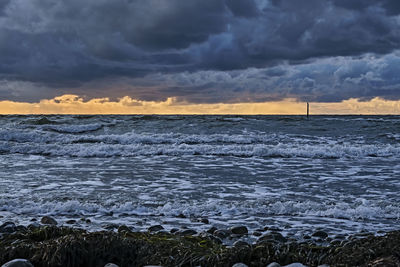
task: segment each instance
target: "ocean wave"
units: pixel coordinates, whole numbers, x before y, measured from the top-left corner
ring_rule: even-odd
[[[257,144],[236,144],[232,145],[198,144],[145,144],[141,143],[124,145],[120,144],[88,143],[82,144],[78,143],[65,145],[49,144],[45,143],[40,145],[27,143],[18,143],[0,142],[0,152],[5,153],[11,153],[30,154],[54,156],[87,157],[146,156],[154,156],[158,155],[171,156],[197,155],[208,156],[261,157],[303,158],[323,158],[327,159],[350,158],[381,157],[396,157],[400,156],[400,146],[396,145],[359,145],[319,144],[312,145],[296,144],[279,144],[275,145]]]
[[[74,134],[81,133],[93,132],[98,130],[104,127],[105,125],[106,124],[95,123],[93,124],[73,125],[47,125],[41,128],[44,130],[48,130],[53,131],[60,133],[70,133]]]
[[[254,203],[229,203],[221,201],[211,201],[199,203],[189,203],[175,202],[171,201],[160,205],[149,205],[131,202],[102,204],[96,203],[86,203],[73,200],[62,202],[51,201],[40,203],[33,201],[28,201],[21,203],[20,201],[7,199],[0,199],[0,210],[22,215],[39,215],[72,216],[80,215],[89,216],[94,216],[101,215],[106,216],[110,214],[114,216],[145,216],[156,215],[175,216],[183,214],[189,217],[214,216],[222,218],[236,216],[252,216],[257,217],[280,216],[310,216],[326,218],[333,218],[353,220],[364,220],[385,219],[400,220],[400,207],[383,203],[372,203],[368,201],[355,201],[355,203],[347,203],[327,204],[310,201],[280,201],[272,203],[252,202]]]

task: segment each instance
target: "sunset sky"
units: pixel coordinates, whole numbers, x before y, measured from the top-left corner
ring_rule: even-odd
[[[211,114],[304,114],[306,102],[311,102],[311,114],[400,114],[400,0],[394,0],[125,0],[0,0],[0,113],[60,113]]]

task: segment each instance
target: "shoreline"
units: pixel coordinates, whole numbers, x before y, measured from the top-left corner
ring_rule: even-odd
[[[45,221],[48,225],[31,224],[27,227],[8,222],[0,225],[0,264],[19,258],[27,259],[35,266],[102,266],[111,262],[121,267],[126,266],[144,266],[149,265],[172,266],[231,266],[237,263],[242,263],[248,266],[266,266],[273,262],[283,265],[294,263],[300,263],[309,266],[317,266],[325,264],[331,266],[392,266],[400,266],[400,231],[391,231],[382,236],[378,236],[368,233],[350,236],[342,240],[330,239],[326,233],[321,231],[306,241],[297,241],[286,238],[273,229],[267,231],[254,242],[250,244],[239,239],[249,234],[245,226],[227,229],[211,229],[205,232],[198,233],[189,229],[177,230],[173,233],[167,232],[160,226],[152,226],[145,232],[136,232],[123,225],[119,226],[117,231],[102,231],[90,232],[84,229],[54,225],[52,221]],[[232,246],[225,245],[221,240],[224,235],[235,240]]]

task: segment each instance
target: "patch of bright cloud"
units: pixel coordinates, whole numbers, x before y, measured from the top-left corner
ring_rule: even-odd
[[[45,99],[36,103],[32,103],[8,101],[0,101],[0,114],[247,114],[251,115],[256,114],[270,114],[274,115],[283,114],[296,114],[301,115],[305,113],[306,102],[298,102],[293,99],[285,99],[281,101],[264,102],[256,103],[236,103],[230,104],[224,103],[202,104],[196,104],[179,101],[175,98],[169,98],[164,101],[146,101],[133,99],[127,96],[114,101],[107,98],[98,98],[87,101],[76,95],[64,95],[50,99]],[[310,103],[312,114],[400,114],[400,101],[386,100],[375,98],[369,101],[361,101],[357,99],[352,99],[334,103]]]

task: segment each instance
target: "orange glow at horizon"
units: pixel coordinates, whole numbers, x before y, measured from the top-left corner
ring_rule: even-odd
[[[251,103],[239,103],[229,104],[225,103],[209,104],[196,104],[178,101],[176,98],[169,98],[165,101],[146,101],[136,100],[126,96],[116,101],[112,101],[108,98],[98,98],[85,101],[80,97],[76,95],[64,95],[50,99],[44,99],[37,103],[32,103],[8,101],[0,101],[0,114],[225,114],[252,115],[256,114],[277,115],[301,115],[306,113],[306,103],[302,102],[298,102],[294,99],[287,99],[275,102]],[[362,102],[357,99],[351,99],[336,103],[310,103],[310,114],[375,114],[400,114],[400,101],[392,101],[375,98],[366,102]]]

